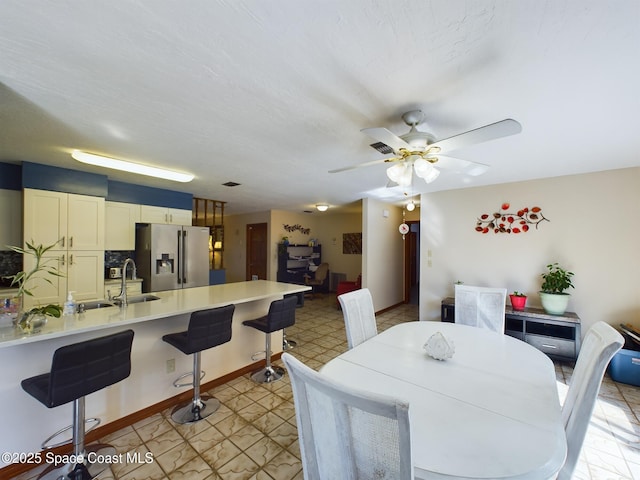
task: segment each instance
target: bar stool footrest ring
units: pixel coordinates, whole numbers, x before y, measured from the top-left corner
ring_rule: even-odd
[[[173,386],[177,388],[187,387],[191,387],[195,385],[194,384],[193,381],[188,383],[177,383],[182,379],[191,376],[193,376],[193,372],[188,372],[186,373],[181,375],[173,382]],[[205,377],[206,373],[205,371],[201,371],[201,373],[200,380],[201,380]]]
[[[72,438],[53,444],[48,443],[58,436],[65,432],[73,429],[73,425],[69,425],[51,435],[42,442],[41,447],[43,450],[57,447],[73,442]],[[98,426],[102,421],[98,418],[91,418],[85,419],[85,434],[89,432]],[[92,425],[88,428],[86,428],[86,425],[91,423]]]

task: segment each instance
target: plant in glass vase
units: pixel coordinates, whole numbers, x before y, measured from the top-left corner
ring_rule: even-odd
[[[34,296],[33,290],[38,279],[45,281],[51,284],[53,283],[49,277],[60,277],[64,276],[56,267],[50,264],[54,259],[45,257],[46,252],[52,249],[58,242],[48,246],[36,245],[32,242],[25,242],[26,248],[7,246],[13,251],[23,255],[33,257],[34,263],[30,271],[23,270],[13,275],[3,277],[12,281],[10,287],[17,287],[16,297],[22,307],[15,320],[16,326],[26,333],[33,333],[39,330],[46,322],[46,316],[60,318],[62,311],[62,306],[58,304],[51,304],[35,306],[28,310],[24,308],[24,296]]]

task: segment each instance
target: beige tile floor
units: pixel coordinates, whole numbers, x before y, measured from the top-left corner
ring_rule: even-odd
[[[255,385],[246,375],[211,391],[223,404],[218,411],[203,421],[187,426],[176,425],[169,418],[169,411],[155,415],[100,440],[114,445],[119,453],[139,453],[141,460],[112,465],[111,470],[101,475],[100,479],[135,480],[149,479],[194,480],[287,480],[303,478],[296,427],[292,394],[288,377],[269,385]],[[640,479],[640,388],[614,382],[606,376],[574,479]],[[291,352],[315,370],[347,349],[342,313],[336,309],[334,296],[326,295],[305,302],[304,307],[297,310],[296,325],[287,330],[288,337],[298,342]],[[377,316],[379,332],[398,323],[417,319],[417,305],[404,305]],[[556,368],[560,397],[564,396],[573,365],[557,363]],[[16,477],[21,480],[31,479],[37,476],[39,469]],[[144,463],[145,455],[152,460]]]

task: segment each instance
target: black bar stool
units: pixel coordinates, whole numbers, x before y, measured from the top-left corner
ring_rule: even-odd
[[[37,478],[42,479],[91,479],[109,467],[107,463],[89,462],[90,458],[101,459],[105,455],[116,455],[115,447],[102,444],[84,445],[85,434],[100,423],[100,419],[94,418],[86,420],[95,424],[86,431],[85,426],[85,396],[125,379],[131,374],[131,350],[134,333],[131,329],[122,332],[58,348],[54,353],[50,372],[22,380],[21,385],[24,390],[47,407],[53,408],[73,401],[73,424],[52,435],[43,442],[42,449],[63,445],[66,441],[55,444],[47,444],[54,438],[72,428],[73,456],[79,462],[60,465],[51,465]],[[94,451],[97,455],[87,455]]]
[[[271,333],[294,325],[295,321],[295,311],[298,301],[295,296],[289,296],[279,300],[273,301],[270,305],[269,311],[267,315],[256,319],[243,321],[243,325],[251,327],[266,333],[266,345],[265,350],[266,366],[262,369],[256,372],[251,375],[252,380],[258,383],[269,383],[280,379],[284,374],[284,369],[277,367],[273,367],[271,363]]]
[[[283,328],[283,351],[287,351],[291,350],[297,346],[297,342],[294,340],[288,338],[286,334],[286,330]],[[297,298],[296,308],[302,308],[304,305],[304,292],[300,293],[296,293],[284,295],[285,298],[291,296]]]
[[[219,408],[220,402],[216,399],[208,395],[200,396],[200,383],[205,374],[201,369],[201,351],[223,344],[231,340],[232,330],[232,321],[235,305],[226,306],[194,312],[191,315],[187,331],[164,335],[162,339],[184,353],[193,356],[193,371],[182,375],[173,384],[177,387],[193,386],[195,392],[191,401],[179,404],[173,409],[171,417],[176,423],[183,424],[196,422],[212,414]],[[189,383],[178,383],[182,378],[193,375],[193,381]]]

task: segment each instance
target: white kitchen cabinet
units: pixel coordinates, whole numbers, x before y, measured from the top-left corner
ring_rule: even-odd
[[[104,251],[50,251],[44,256],[49,265],[57,268],[62,276],[58,277],[49,275],[41,276],[30,283],[34,297],[25,296],[25,306],[29,308],[33,306],[51,304],[49,303],[63,304],[66,299],[68,292],[73,292],[73,296],[76,301],[87,300],[93,300],[103,298],[104,290]],[[27,254],[24,258],[24,267],[27,272],[33,268],[35,259]],[[50,282],[43,279],[47,278]]]
[[[37,244],[50,245],[56,243],[55,250],[104,250],[104,198],[98,197],[32,189],[24,189],[24,240]]]
[[[22,246],[22,192],[17,190],[0,189],[0,218],[2,218],[2,228],[0,228],[0,250],[8,250],[7,246]]]
[[[146,205],[141,205],[141,212],[140,214],[142,223],[155,223],[181,225],[192,225],[192,211],[188,210],[171,208]]]
[[[135,224],[141,221],[141,205],[128,203],[105,201],[105,250],[123,251],[128,250],[130,251],[135,250]]]
[[[74,292],[75,300],[90,300],[102,298],[104,289],[104,198],[82,195],[32,189],[24,189],[24,240],[47,246],[56,243],[55,247],[47,252],[46,257],[51,259],[51,265],[57,267],[62,277],[45,276],[51,283],[41,278],[34,282],[33,297],[25,297],[25,305],[29,306],[53,303],[63,304],[69,292]],[[24,270],[29,271],[33,266],[35,260],[32,256],[24,255]]]

